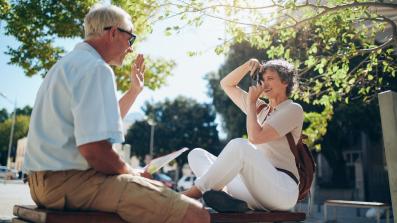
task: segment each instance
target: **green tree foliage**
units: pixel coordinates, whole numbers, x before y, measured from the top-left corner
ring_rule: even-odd
[[[12,124],[12,117],[10,117],[10,118],[1,123],[0,124],[0,155],[1,153],[0,159],[0,163],[5,164],[6,164],[6,155],[8,150],[10,133]],[[30,117],[26,115],[17,115],[16,117],[14,129],[13,144],[13,150],[16,148],[17,142],[20,138],[27,136],[27,134],[29,126]]]
[[[0,0],[0,20],[4,19],[5,15],[8,13],[9,9],[9,4],[7,0]]]
[[[305,114],[310,123],[306,131],[312,143],[326,133],[326,126],[333,116],[335,104],[341,102],[347,103],[353,98],[358,97],[366,102],[380,91],[387,89],[385,80],[395,76],[396,62],[392,56],[397,42],[397,25],[385,12],[389,9],[397,9],[397,4],[392,3],[343,0],[315,1],[250,1],[236,0],[202,1],[143,0],[139,1],[116,0],[112,2],[126,9],[132,16],[137,33],[140,37],[137,41],[142,41],[152,30],[152,26],[155,22],[178,17],[180,24],[167,28],[165,33],[170,35],[187,26],[201,26],[205,18],[217,19],[225,21],[227,34],[222,44],[215,48],[216,53],[227,53],[232,45],[246,41],[259,50],[264,50],[269,59],[283,57],[295,64],[299,69],[301,92],[294,92],[294,97],[308,103],[320,106],[321,110]],[[9,48],[7,52],[11,57],[10,63],[21,66],[28,76],[39,74],[44,75],[48,69],[63,53],[63,49],[54,46],[53,41],[56,37],[67,38],[82,37],[82,17],[95,1],[41,1],[37,0],[19,1],[8,1],[0,0],[1,21],[5,23],[5,33],[15,37],[21,44],[17,49]],[[171,61],[153,60],[148,64],[149,69],[146,74],[148,86],[154,89],[163,83],[175,64]],[[124,91],[127,87],[128,73],[127,66],[116,71],[118,86]],[[382,39],[376,40],[376,34],[388,30],[389,35]]]
[[[212,106],[208,104],[200,104],[191,99],[183,97],[179,97],[172,101],[167,100],[153,104],[147,103],[143,109],[147,117],[155,121],[154,138],[154,155],[156,156],[169,153],[183,147],[194,148],[199,147],[207,150],[215,154],[219,154],[219,143],[218,132],[216,128],[215,118],[216,116]],[[130,144],[132,148],[132,152],[142,158],[149,153],[150,135],[151,127],[145,120],[135,122],[128,131],[126,138],[126,143]],[[186,154],[177,160],[180,164],[186,162]]]
[[[56,46],[54,42],[56,38],[83,38],[84,34],[83,29],[83,19],[88,10],[98,1],[94,0],[88,0],[68,1],[62,0],[58,1],[52,0],[48,1],[32,0],[16,0],[10,1],[0,0],[0,20],[3,24],[4,34],[14,37],[21,44],[15,48],[8,46],[7,54],[11,57],[9,64],[20,66],[28,77],[38,74],[44,76],[52,65],[66,52],[63,48]],[[150,17],[158,11],[160,6],[154,1],[129,1],[117,0],[112,2],[126,9],[132,17],[135,28],[134,32],[138,34],[138,42],[142,41],[152,30]],[[147,63],[145,76],[147,80],[147,86],[152,89],[160,87],[166,80],[175,64],[173,61],[162,59],[156,59],[146,56]],[[132,55],[127,58],[125,65],[121,68],[115,70],[118,87],[123,91],[128,89],[130,64],[135,57]]]
[[[10,64],[20,65],[23,69],[28,77],[39,73],[44,77],[46,71],[57,61],[64,52],[62,48],[53,46],[54,37],[66,38],[83,37],[83,19],[85,14],[94,1],[77,1],[73,2],[63,1],[43,1],[33,0],[31,1],[10,1],[9,6],[10,7],[3,19],[6,23],[5,27],[5,34],[15,37],[21,44],[18,48],[14,49],[9,47],[7,53],[11,58]]]
[[[379,92],[387,88],[386,78],[394,77],[397,65],[393,55],[397,42],[397,27],[395,22],[388,17],[386,11],[397,8],[397,4],[389,3],[342,0],[320,1],[315,2],[290,0],[286,1],[248,1],[236,0],[231,2],[226,0],[212,3],[204,1],[175,2],[176,13],[169,16],[177,16],[191,24],[200,25],[204,18],[213,18],[225,21],[229,36],[214,50],[218,53],[227,53],[232,45],[246,41],[254,47],[265,51],[268,58],[284,58],[295,64],[299,68],[300,84],[300,91],[293,94],[294,98],[321,107],[320,111],[306,113],[306,118],[310,123],[305,132],[309,137],[311,143],[325,134],[327,125],[334,112],[334,104],[341,102],[348,103],[351,99],[358,97],[364,101],[370,100]],[[390,34],[380,41],[376,40],[376,35],[388,29]],[[190,16],[185,16],[188,11]]]
[[[16,110],[16,114],[19,115],[23,115],[30,116],[32,112],[32,107],[31,107],[27,105],[25,107],[21,108],[17,108]]]
[[[7,119],[8,119],[9,116],[7,110],[3,108],[3,109],[0,110],[0,123],[1,123]]]

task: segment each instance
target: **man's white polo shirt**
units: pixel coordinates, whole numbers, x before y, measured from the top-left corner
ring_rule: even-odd
[[[31,118],[28,136],[28,141],[24,164],[24,170],[31,171],[52,170],[52,171],[73,169],[80,170],[85,170],[90,167],[78,149],[79,145],[102,140],[108,140],[112,143],[120,143],[124,141],[121,118],[116,93],[114,73],[110,66],[105,62],[95,49],[85,42],[77,44],[74,49],[55,64],[47,74],[37,94]]]

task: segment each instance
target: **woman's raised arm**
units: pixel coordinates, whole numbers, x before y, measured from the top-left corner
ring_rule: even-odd
[[[247,92],[243,90],[237,86],[238,84],[248,72],[250,72],[250,76],[257,68],[258,70],[261,65],[257,59],[251,59],[246,62],[235,69],[227,75],[221,80],[220,84],[222,88],[231,100],[245,113],[246,113],[247,103],[245,99],[247,98]]]

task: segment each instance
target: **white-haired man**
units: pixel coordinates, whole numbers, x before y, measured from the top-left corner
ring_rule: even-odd
[[[129,222],[209,222],[209,215],[199,202],[166,188],[159,182],[145,178],[121,160],[112,148],[112,143],[120,143],[124,140],[121,120],[126,114],[143,88],[145,67],[143,55],[138,55],[131,69],[131,86],[123,97],[117,102],[114,73],[110,65],[120,66],[128,53],[132,52],[132,45],[136,37],[132,32],[133,28],[130,16],[121,8],[111,5],[93,7],[84,19],[85,41],[79,44],[52,67],[46,76],[38,92],[32,115],[28,137],[27,153],[25,157],[25,168],[29,173],[29,184],[32,198],[40,206],[57,209],[99,210],[118,213],[120,217]]]

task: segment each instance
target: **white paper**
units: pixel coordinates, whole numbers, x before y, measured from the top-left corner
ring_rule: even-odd
[[[144,170],[149,173],[152,174],[156,172],[170,162],[179,156],[184,152],[188,150],[186,147],[181,149],[164,156],[159,157],[152,160],[150,162],[147,166],[144,167]]]

